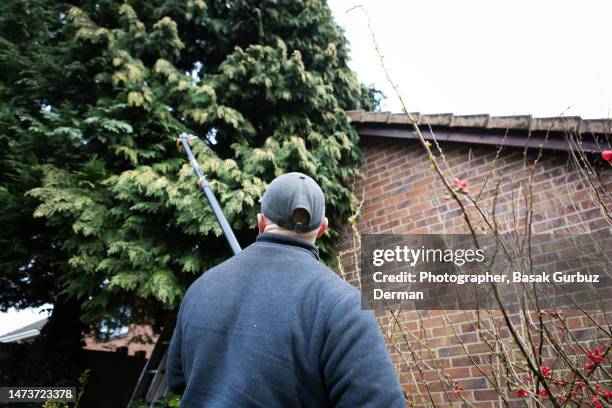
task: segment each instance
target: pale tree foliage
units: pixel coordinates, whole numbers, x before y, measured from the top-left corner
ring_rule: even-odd
[[[6,25],[19,24],[25,35],[5,39],[5,55],[27,49],[27,57],[15,58],[8,70],[14,72],[13,82],[2,83],[7,97],[2,115],[2,162],[9,176],[1,193],[8,207],[22,200],[28,203],[18,217],[5,220],[13,226],[27,220],[50,229],[47,252],[62,260],[41,265],[41,269],[52,269],[56,290],[80,300],[87,321],[122,315],[128,320],[177,305],[190,281],[229,255],[216,220],[198,188],[184,155],[174,145],[181,131],[201,137],[192,147],[229,221],[244,245],[254,240],[258,200],[273,177],[288,171],[301,171],[314,177],[325,191],[332,228],[322,242],[323,253],[329,260],[330,246],[338,236],[338,221],[348,216],[354,198],[348,184],[357,175],[361,156],[345,110],[356,108],[374,109],[377,92],[359,84],[347,65],[348,45],[324,1],[271,2],[272,8],[256,1],[154,1],[84,1],[69,5],[62,3],[8,2]],[[24,250],[2,266],[17,272],[14,281],[31,279],[29,273],[43,260]],[[37,14],[43,22],[36,41],[25,39],[31,36],[28,17]],[[23,235],[23,243],[37,233],[31,230]]]

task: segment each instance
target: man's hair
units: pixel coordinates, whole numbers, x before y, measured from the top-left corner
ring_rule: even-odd
[[[308,212],[304,209],[302,208],[298,208],[293,211],[292,218],[292,220],[294,224],[300,223],[307,226],[310,222],[310,216]]]

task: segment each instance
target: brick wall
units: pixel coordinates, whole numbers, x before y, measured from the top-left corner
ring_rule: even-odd
[[[148,325],[142,325],[130,324],[127,333],[107,341],[100,341],[90,334],[85,335],[83,340],[85,344],[83,348],[87,350],[104,351],[114,352],[121,348],[126,348],[127,355],[132,356],[136,355],[136,353],[143,352],[145,357],[149,358],[159,335],[154,333],[152,327]]]
[[[444,170],[450,169],[456,177],[468,179],[470,192],[475,196],[480,193],[481,207],[490,211],[497,190],[496,212],[499,232],[511,232],[525,227],[525,196],[532,187],[533,233],[557,232],[579,234],[602,229],[610,229],[610,222],[605,218],[584,174],[574,166],[568,152],[546,151],[533,167],[538,152],[529,152],[525,157],[522,149],[504,148],[499,153],[496,147],[446,143],[442,145],[445,156]],[[474,311],[457,311],[446,313],[439,311],[401,312],[395,321],[388,312],[376,312],[402,383],[412,405],[431,406],[430,399],[443,406],[463,404],[454,395],[452,388],[439,378],[456,380],[473,407],[503,407],[495,388],[485,376],[490,375],[492,366],[499,363],[479,332]],[[444,197],[445,188],[432,169],[422,147],[415,141],[387,138],[362,138],[362,148],[365,156],[364,177],[355,184],[354,190],[362,204],[360,217],[355,227],[359,233],[402,233],[421,234],[469,232],[457,203]],[[339,246],[342,263],[341,272],[348,281],[359,287],[357,241],[352,228],[347,226]],[[567,316],[567,324],[586,348],[601,340],[592,322],[584,316]],[[608,191],[612,191],[612,166],[598,169],[598,175]],[[513,405],[526,406],[517,397],[515,390],[504,388]],[[556,365],[551,350],[544,350],[545,362]],[[501,313],[492,314],[489,320],[491,324],[501,323]],[[508,340],[508,349],[516,354],[516,346]],[[471,219],[478,219],[474,209],[468,208]],[[519,316],[513,316],[519,326],[523,327]],[[508,339],[507,328],[499,332]],[[603,198],[611,206],[610,194]]]

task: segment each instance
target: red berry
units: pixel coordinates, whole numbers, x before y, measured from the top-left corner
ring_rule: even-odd
[[[601,153],[602,159],[608,161],[612,161],[612,150],[606,150]]]
[[[596,363],[600,363],[604,361],[604,357],[602,354],[602,349],[599,347],[595,347],[594,351],[588,351],[587,356],[587,357],[591,362]]]

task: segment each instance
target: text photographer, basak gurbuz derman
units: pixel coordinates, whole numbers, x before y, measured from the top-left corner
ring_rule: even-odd
[[[373,313],[361,309],[361,293],[320,262],[315,242],[326,231],[325,200],[322,190],[312,178],[300,173],[288,173],[276,178],[261,199],[261,213],[257,217],[259,233],[255,243],[228,260],[206,272],[190,286],[182,303],[169,351],[167,376],[170,389],[181,396],[181,407],[405,407],[405,400],[387,349]]]

